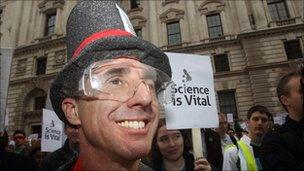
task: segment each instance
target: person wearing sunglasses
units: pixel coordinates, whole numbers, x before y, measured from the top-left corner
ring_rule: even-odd
[[[277,88],[277,95],[280,102],[288,114],[283,125],[276,130],[272,131],[265,135],[262,144],[262,162],[264,170],[304,170],[304,145],[303,136],[304,132],[303,101],[303,73],[295,71],[287,74],[282,77],[279,82]]]
[[[30,149],[28,142],[26,138],[26,135],[24,131],[20,130],[15,130],[17,131],[14,131],[13,135],[14,145],[15,143],[13,150],[14,153],[22,155],[28,156],[29,152],[29,147]]]
[[[78,129],[79,143],[79,156],[68,164],[63,170],[148,170],[150,169],[139,160],[150,153],[153,137],[156,131],[161,106],[171,102],[171,69],[167,55],[154,45],[137,37],[127,16],[115,1],[92,1],[82,0],[72,9],[67,22],[67,55],[68,61],[51,85],[50,96],[53,108],[61,120],[72,127]]]

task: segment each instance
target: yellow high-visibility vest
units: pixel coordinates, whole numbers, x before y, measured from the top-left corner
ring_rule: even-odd
[[[247,168],[248,171],[258,171],[258,167],[256,163],[256,161],[254,155],[251,151],[249,147],[248,147],[246,143],[240,140],[240,141],[237,142],[240,150],[241,150],[242,153],[245,159]],[[225,147],[225,151],[233,147],[237,148],[234,144],[230,144]],[[244,170],[244,168],[239,168],[242,170]]]
[[[252,171],[258,171],[258,169],[254,155],[251,151],[247,144],[246,143],[242,141],[238,141],[238,143],[239,147],[243,154],[244,155],[247,167],[247,170]]]

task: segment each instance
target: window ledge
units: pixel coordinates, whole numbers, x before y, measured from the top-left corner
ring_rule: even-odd
[[[34,40],[36,44],[37,43],[38,43],[50,40],[56,39],[62,36],[62,34],[57,34],[56,33],[46,36],[37,38]]]
[[[162,2],[162,6],[164,6],[171,3],[179,3],[180,0],[165,0]]]
[[[209,38],[201,40],[201,42],[205,43],[216,42],[226,40],[232,40],[237,39],[237,35],[224,35],[226,36],[222,36],[214,38]]]
[[[138,12],[142,12],[143,10],[143,8],[141,7],[136,7],[138,8],[134,8],[127,11],[128,15],[129,13]]]
[[[39,118],[42,114],[42,110],[34,110],[32,111],[28,111],[23,113],[24,116],[27,117],[39,116]]]
[[[268,23],[268,27],[282,26],[294,24],[299,23],[301,19],[300,17],[293,17],[295,18],[291,18],[283,20],[271,21]]]

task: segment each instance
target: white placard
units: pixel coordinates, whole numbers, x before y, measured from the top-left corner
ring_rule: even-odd
[[[170,63],[172,70],[172,78],[175,83],[173,87],[174,97],[175,95],[173,102],[165,106],[166,116],[166,124],[168,129],[177,129],[200,128],[214,128],[218,127],[218,117],[215,97],[213,77],[213,73],[211,65],[210,56],[204,55],[205,56],[191,54],[169,53],[165,53],[168,55]]]
[[[41,151],[46,152],[52,152],[58,149],[58,148],[62,147],[62,141],[63,125],[60,119],[59,119],[54,111],[43,109],[43,121],[42,128],[41,147]]]
[[[227,122],[229,123],[233,123],[234,122],[233,118],[233,114],[231,113],[227,113]]]

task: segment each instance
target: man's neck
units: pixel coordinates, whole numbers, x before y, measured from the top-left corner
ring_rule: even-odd
[[[261,145],[262,141],[262,136],[253,134],[254,133],[249,132],[248,136],[251,140],[251,143],[257,145]]]
[[[167,170],[182,170],[185,165],[185,161],[183,157],[180,157],[179,159],[175,161],[164,159],[163,158],[164,166],[166,169]]]
[[[298,121],[296,122],[300,122],[301,118],[302,120],[302,115],[300,114],[295,113],[297,112],[290,111],[289,113],[289,117],[293,120]]]
[[[104,170],[109,171],[107,170],[128,171],[138,171],[139,165],[140,160],[136,160],[118,159],[113,159],[113,156],[104,151],[98,150],[96,149],[92,146],[84,139],[80,138],[79,153],[79,159],[81,160],[82,170],[87,170],[83,168],[88,168],[91,170],[99,170],[103,171]]]

